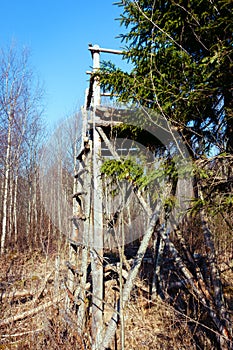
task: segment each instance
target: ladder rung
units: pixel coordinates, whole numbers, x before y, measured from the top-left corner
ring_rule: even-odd
[[[114,126],[121,125],[124,123],[120,121],[113,121],[109,120],[109,121],[98,119],[94,121],[96,122],[95,123],[92,121],[88,121],[88,124],[90,124],[90,126],[94,126],[92,125],[95,124],[95,126]]]
[[[88,193],[84,191],[78,191],[80,192],[75,192],[77,193],[73,194],[72,198],[75,198],[82,195],[86,195]]]
[[[69,238],[68,239],[69,243],[72,245],[77,246],[75,247],[79,246],[83,247],[83,244],[81,242],[77,242]]]
[[[74,178],[77,178],[86,172],[87,172],[87,169],[83,169],[81,170],[74,175]]]
[[[75,223],[76,220],[81,220],[85,221],[86,219],[86,218],[85,214],[81,213],[80,215],[76,215],[70,218],[70,220],[71,220]]]
[[[90,144],[88,143],[86,144],[85,145],[83,149],[82,149],[77,157],[77,159],[81,161],[82,160],[82,156],[85,154],[87,154],[90,150]]]

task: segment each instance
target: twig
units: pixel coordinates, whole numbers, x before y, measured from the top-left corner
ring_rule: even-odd
[[[44,291],[49,279],[53,273],[54,271],[54,270],[52,271],[46,275],[46,278],[45,276],[44,282],[41,288],[37,294],[35,295],[34,300],[35,301],[37,301],[41,296]]]
[[[23,291],[19,291],[9,292],[10,293],[5,292],[1,295],[1,299],[2,301],[6,299],[8,299],[12,301],[20,299],[25,298],[33,297],[33,295],[31,291],[27,290],[21,290]]]
[[[23,313],[15,315],[5,319],[5,320],[0,321],[0,327],[3,326],[9,325],[9,324],[14,322],[19,321],[26,318],[34,315],[54,305],[59,302],[64,298],[62,297],[58,297],[53,300],[39,306],[31,310],[23,312]]]
[[[0,336],[3,338],[19,337],[26,335],[34,333],[38,333],[43,331],[45,329],[43,328],[39,328],[39,329],[28,331],[23,332],[19,333],[11,334],[4,334]]]

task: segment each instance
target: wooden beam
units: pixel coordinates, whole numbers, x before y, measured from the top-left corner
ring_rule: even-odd
[[[107,126],[105,127],[112,126],[117,126],[123,124],[123,123],[119,121],[105,120],[98,120],[98,119],[94,121],[90,120],[88,123],[89,125],[94,127],[94,124],[96,127],[103,126]]]
[[[95,107],[100,104],[101,97],[100,94],[100,85],[98,77],[94,77],[93,88],[93,101],[92,99],[93,107],[92,118],[94,122],[93,127],[93,157],[92,161],[93,169],[93,225],[91,248],[93,252],[91,255],[92,279],[93,296],[92,297],[92,330],[93,344],[92,349],[96,350],[94,344],[101,342],[103,330],[103,263],[102,265],[103,257],[103,229],[102,188],[103,188],[100,168],[101,170],[101,139],[95,127]],[[100,68],[100,57],[99,50],[95,50],[93,53],[93,70],[94,72]]]
[[[99,52],[114,54],[121,54],[122,56],[123,52],[124,51],[118,50],[105,48],[101,48],[97,45],[92,46],[90,43],[88,48],[92,53],[96,52],[101,53]]]

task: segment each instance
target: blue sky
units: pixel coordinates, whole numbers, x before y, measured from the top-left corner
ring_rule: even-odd
[[[30,61],[34,71],[44,86],[45,94],[44,102],[45,106],[45,118],[51,127],[62,119],[71,115],[76,111],[80,110],[80,106],[84,103],[84,96],[85,90],[88,85],[88,77],[85,72],[92,66],[91,54],[88,50],[88,43],[98,44],[102,47],[117,49],[122,49],[122,42],[115,37],[123,32],[118,19],[122,10],[110,0],[81,0],[0,0],[1,7],[0,36],[0,47],[4,48],[15,42],[18,48],[28,47],[31,55]],[[120,56],[102,54],[102,59],[111,60],[118,65],[122,65]],[[125,63],[122,68],[127,68]]]

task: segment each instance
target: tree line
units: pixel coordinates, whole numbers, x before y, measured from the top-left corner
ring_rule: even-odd
[[[30,65],[30,56],[28,50],[12,46],[8,48],[2,48],[0,54],[0,141],[1,145],[0,158],[0,206],[1,254],[12,251],[21,251],[39,249],[47,253],[52,250],[53,240],[58,230],[52,221],[43,204],[44,199],[41,193],[39,178],[40,161],[43,153],[43,149],[49,134],[43,115],[44,110],[43,101],[44,93]],[[51,203],[56,203],[55,197],[56,193],[52,193],[50,188],[49,194]]]
[[[233,163],[232,66],[233,57],[231,4],[229,0],[193,2],[178,1],[122,0],[118,4],[123,10],[119,21],[125,30],[121,36],[124,47],[123,58],[132,64],[132,71],[124,72],[111,62],[103,62],[100,70],[95,74],[104,91],[110,91],[112,98],[122,102],[144,107],[168,121],[181,138],[187,149],[192,163],[193,199],[181,222],[168,225],[168,219],[171,215],[178,191],[177,170],[168,151],[156,139],[152,149],[155,158],[163,156],[165,173],[171,185],[163,201],[159,202],[161,214],[155,223],[151,206],[156,189],[143,168],[143,162],[122,162],[120,158],[103,163],[102,174],[107,183],[126,181],[132,188],[138,202],[149,215],[142,226],[137,225],[144,235],[137,243],[141,246],[131,262],[123,248],[119,249],[116,262],[103,265],[111,270],[112,280],[116,279],[120,289],[118,302],[111,308],[116,310],[103,332],[102,344],[93,344],[93,348],[107,348],[112,341],[118,324],[121,324],[121,343],[124,347],[124,308],[129,300],[145,254],[149,250],[152,255],[153,267],[148,283],[150,287],[149,298],[152,304],[158,297],[178,311],[180,316],[188,320],[188,326],[192,332],[196,348],[203,348],[203,337],[208,339],[209,348],[230,349],[232,345],[232,315],[230,304],[233,297],[229,275],[232,270],[232,167]],[[1,131],[0,176],[1,254],[16,249],[41,248],[47,255],[54,245],[60,251],[64,237],[61,233],[63,218],[70,214],[62,208],[62,198],[72,202],[73,181],[69,175],[76,172],[76,161],[79,126],[75,117],[73,125],[57,130],[53,144],[48,144],[44,154],[42,142],[45,129],[41,116],[42,93],[36,84],[28,64],[28,53],[11,50],[1,51],[0,92],[0,125]],[[77,290],[71,290],[72,299],[81,320],[79,332],[86,330],[92,297],[88,291],[86,299],[82,297],[91,273],[86,268],[88,247],[76,247],[76,251],[86,260],[81,267],[82,286],[78,284]],[[113,128],[112,135],[137,140],[144,122],[139,113],[138,128]],[[45,174],[45,191],[41,191],[39,177],[39,164],[41,155],[50,172]],[[132,214],[123,212],[119,215],[121,224],[119,234],[125,222],[130,223]],[[61,158],[53,159],[55,152]],[[71,141],[67,147],[67,138]],[[80,303],[76,303],[76,295]]]

